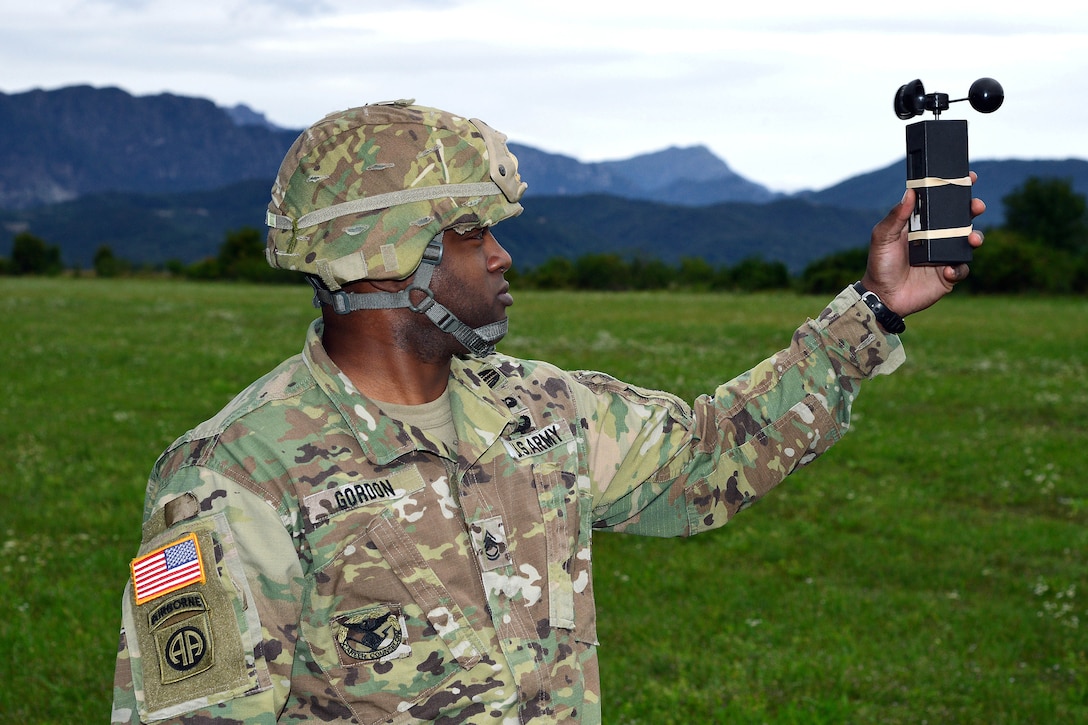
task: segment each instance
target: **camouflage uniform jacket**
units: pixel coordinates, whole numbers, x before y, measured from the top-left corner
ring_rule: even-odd
[[[149,479],[140,563],[201,561],[171,589],[131,576],[123,600],[123,629],[116,673],[113,722],[174,720],[268,722],[307,719],[356,723],[601,721],[590,548],[593,529],[661,536],[686,536],[719,526],[843,436],[860,379],[895,369],[904,357],[897,337],[881,334],[868,309],[848,288],[815,320],[802,325],[787,348],[690,407],[669,394],[636,388],[595,372],[565,372],[547,364],[498,355],[454,360],[449,386],[457,450],[386,417],[376,405],[359,394],[323,351],[319,321],[310,330],[305,350],[248,388],[215,417],[179,439],[161,457]]]

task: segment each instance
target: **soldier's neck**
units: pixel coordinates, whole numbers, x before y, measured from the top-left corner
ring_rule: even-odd
[[[420,319],[410,319],[407,332],[403,323],[403,315],[354,313],[344,316],[326,313],[323,346],[332,360],[362,394],[376,400],[405,405],[417,405],[437,400],[447,388],[453,352],[446,348],[437,349],[426,343],[431,334],[424,328],[425,335],[411,334],[412,326],[421,321],[427,325],[432,324],[417,313],[406,312]],[[397,311],[365,311],[379,313]]]

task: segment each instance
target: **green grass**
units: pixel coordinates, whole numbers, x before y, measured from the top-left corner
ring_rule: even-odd
[[[606,721],[613,723],[1040,723],[1084,721],[1088,712],[1088,482],[1083,459],[1088,446],[1088,303],[1082,299],[954,298],[907,321],[908,364],[895,375],[868,383],[855,407],[855,430],[839,446],[720,531],[687,540],[652,540],[609,534],[596,538],[595,570]],[[212,414],[252,379],[301,348],[304,327],[314,315],[304,288],[138,281],[0,279],[0,385],[0,548],[0,723],[103,722],[108,716],[122,586],[138,543],[144,481],[156,457],[173,438]],[[671,390],[690,400],[784,345],[800,320],[819,312],[823,299],[778,295],[527,293],[518,294],[505,352],[607,371],[634,383]]]

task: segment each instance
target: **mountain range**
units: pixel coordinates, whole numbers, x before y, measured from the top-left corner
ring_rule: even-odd
[[[0,95],[0,256],[8,255],[14,235],[26,230],[60,247],[66,264],[88,266],[98,246],[108,244],[118,257],[153,266],[172,259],[187,263],[215,254],[227,231],[247,226],[261,228],[272,180],[283,156],[300,131],[278,128],[248,106],[220,107],[208,100],[174,95],[134,96],[119,88],[71,87]],[[714,264],[733,264],[751,255],[784,262],[794,271],[831,252],[866,244],[871,226],[901,197],[905,164],[901,160],[824,189],[786,195],[740,176],[704,146],[674,147],[624,160],[590,163],[510,142],[528,186],[522,215],[504,223],[499,236],[520,264],[534,266],[553,256],[608,252],[672,261],[699,256]],[[982,160],[971,163],[980,176],[975,192],[991,204],[983,226],[1001,224],[1001,198],[1031,176],[1068,178],[1079,193],[1088,194],[1088,161],[1071,159],[1062,161]]]

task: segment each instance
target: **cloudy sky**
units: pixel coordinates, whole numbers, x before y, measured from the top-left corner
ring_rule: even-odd
[[[676,3],[603,0],[551,0],[545,3],[485,0],[93,0],[6,0],[0,31],[0,91],[9,93],[79,84],[120,87],[138,96],[164,92],[209,98],[223,106],[244,103],[283,127],[303,128],[330,111],[363,103],[404,97],[482,119],[519,142],[589,161],[619,159],[672,146],[705,145],[743,176],[778,190],[819,189],[901,159],[905,124],[891,110],[897,87],[919,77],[927,89],[963,98],[974,79],[988,75],[1001,81],[1008,98],[994,115],[979,115],[966,102],[954,104],[944,117],[969,119],[972,159],[1088,157],[1088,8],[1066,2],[816,2]]]

